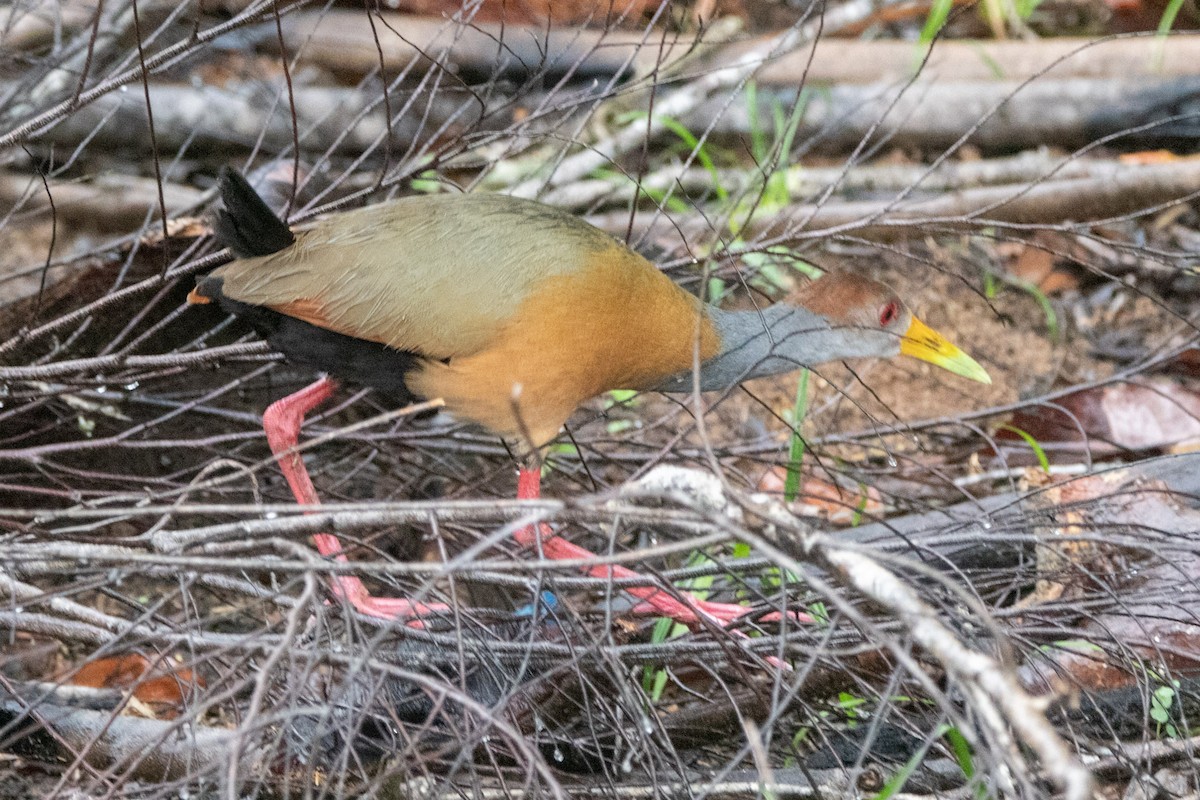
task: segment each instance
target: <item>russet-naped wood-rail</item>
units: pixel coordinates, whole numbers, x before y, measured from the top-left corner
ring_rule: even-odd
[[[855,275],[832,273],[807,285],[786,300],[760,310],[726,311],[699,301],[620,241],[568,213],[534,201],[487,193],[412,196],[327,217],[293,233],[237,172],[225,170],[219,183],[223,206],[216,219],[216,236],[239,258],[198,280],[189,303],[219,302],[224,309],[247,319],[268,342],[291,360],[327,374],[316,383],[271,405],[264,415],[264,427],[272,450],[300,505],[319,502],[300,456],[294,452],[304,415],[328,398],[340,379],[424,399],[442,398],[446,409],[534,452],[551,440],[580,403],[609,389],[691,392],[696,378],[701,391],[723,390],[745,380],[847,358],[911,355],[970,379],[991,383],[983,367],[919,321],[887,286]],[[645,586],[626,590],[643,601],[638,607],[693,624],[700,616],[726,623],[750,611],[746,606],[707,602]],[[418,616],[433,607],[369,595],[358,578],[338,577],[333,590],[364,614],[389,618]],[[516,540],[552,559],[595,559],[594,555],[539,525],[520,530]],[[541,470],[524,466],[519,473],[518,499],[539,497]],[[345,559],[337,537],[318,533],[313,541],[324,556]],[[596,577],[639,577],[622,566],[595,566],[586,571]]]

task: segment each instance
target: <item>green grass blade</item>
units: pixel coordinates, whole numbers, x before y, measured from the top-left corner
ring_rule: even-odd
[[[919,36],[919,43],[926,47],[932,43],[947,20],[953,4],[953,0],[935,0],[930,9],[929,14]]]
[[[903,788],[907,781],[926,756],[926,751],[922,749],[914,753],[902,767],[885,783],[879,793],[875,796],[875,800],[888,800],[898,794]]]
[[[973,754],[969,743],[957,727],[948,727],[944,734],[958,764],[968,780],[974,778],[976,772],[973,761]]]
[[[714,162],[704,146],[699,141],[695,135],[681,122],[674,118],[666,116],[659,116],[659,121],[669,130],[673,133],[694,153],[697,160],[710,175],[714,189],[719,199],[728,200],[728,193],[722,184],[719,174]]]
[[[1170,32],[1181,9],[1183,4],[1183,0],[1170,0],[1163,13],[1157,28],[1157,35],[1164,36]]]
[[[1044,450],[1038,441],[1029,433],[1015,426],[1008,424],[1000,426],[1000,430],[1007,430],[1021,437],[1030,447],[1033,451],[1037,459],[1040,466],[1044,472],[1049,473],[1050,467],[1048,458]]]
[[[801,435],[801,426],[807,413],[808,397],[809,369],[802,369],[799,377],[792,421],[793,432],[791,437],[788,462],[784,488],[784,498],[786,502],[794,502],[797,496],[800,486],[800,470],[805,450],[805,442]]]

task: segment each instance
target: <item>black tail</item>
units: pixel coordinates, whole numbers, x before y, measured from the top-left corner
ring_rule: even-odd
[[[231,249],[239,257],[245,258],[269,255],[284,249],[294,243],[295,238],[288,226],[267,205],[240,173],[227,167],[223,167],[219,177],[220,194],[224,208],[219,211],[215,224],[215,233],[220,242]]]

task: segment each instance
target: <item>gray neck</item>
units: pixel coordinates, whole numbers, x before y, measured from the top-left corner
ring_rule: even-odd
[[[721,339],[723,352],[699,365],[699,387],[700,391],[721,391],[749,379],[790,372],[806,366],[860,356],[886,355],[888,349],[898,353],[898,342],[885,334],[874,336],[860,328],[832,327],[825,318],[803,308],[785,303],[778,303],[758,311],[725,311],[709,305],[706,309]],[[672,376],[653,388],[667,392],[690,392],[693,388],[693,372],[687,371]]]

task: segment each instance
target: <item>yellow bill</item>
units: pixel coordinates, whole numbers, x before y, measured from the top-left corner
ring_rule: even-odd
[[[930,363],[965,378],[986,384],[992,384],[990,376],[983,367],[941,335],[927,326],[914,316],[900,343],[900,352]]]

